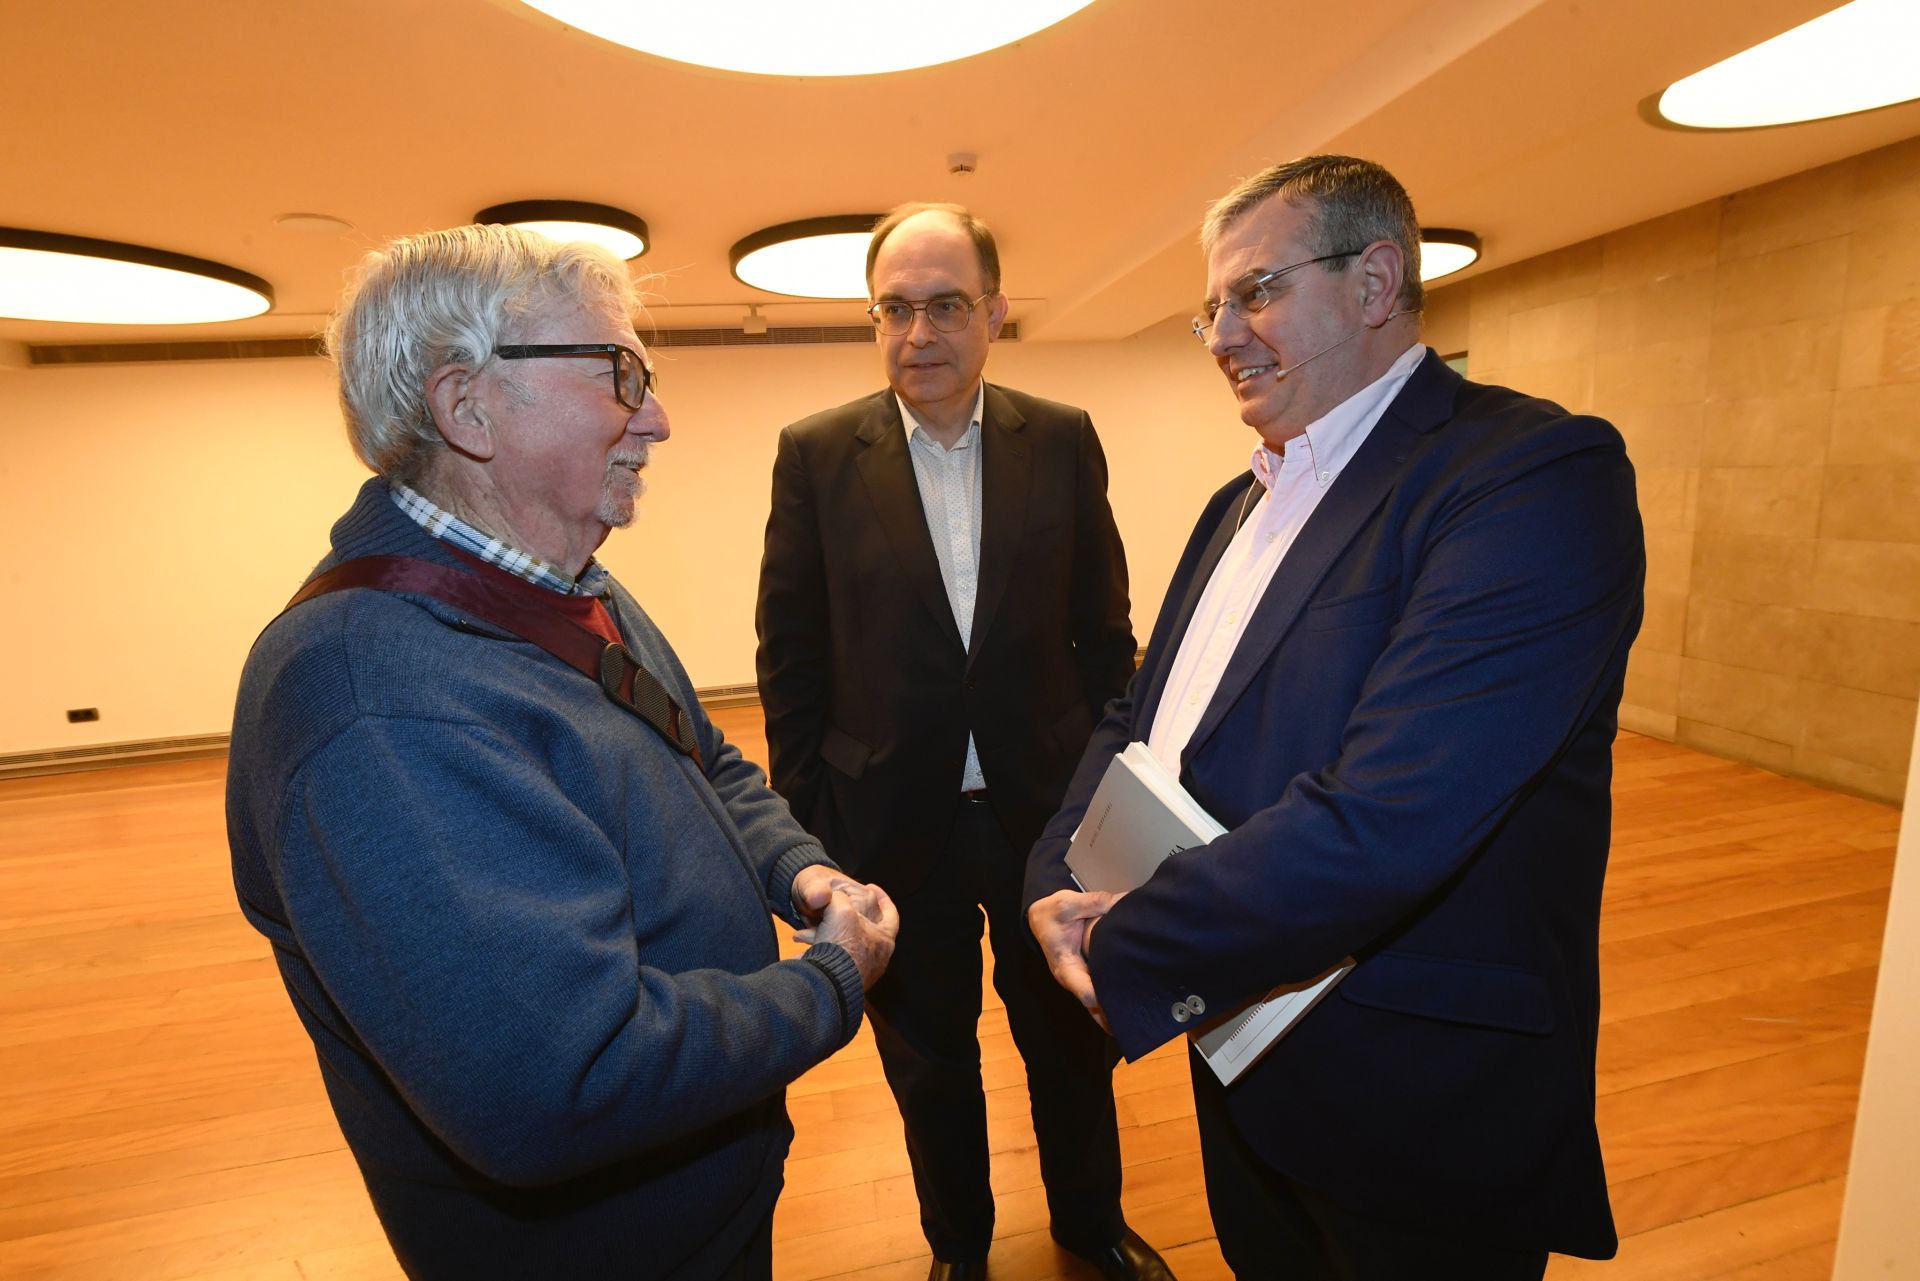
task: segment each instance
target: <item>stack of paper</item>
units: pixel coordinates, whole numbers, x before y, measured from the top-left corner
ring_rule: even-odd
[[[1127,891],[1145,882],[1169,854],[1206,843],[1226,833],[1226,829],[1206,813],[1142,742],[1130,743],[1110,764],[1071,843],[1065,862],[1082,890]]]
[[[1070,872],[1083,890],[1125,892],[1146,882],[1165,858],[1179,851],[1204,845],[1227,832],[1165,769],[1144,743],[1134,742],[1114,758],[1092,798],[1065,859]],[[1202,1056],[1223,1083],[1231,1083],[1304,1015],[1353,965],[1351,957],[1308,982],[1279,987],[1189,1034]]]

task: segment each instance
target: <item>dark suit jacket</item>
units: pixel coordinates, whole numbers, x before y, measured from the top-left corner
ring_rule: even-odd
[[[991,804],[1013,846],[1025,852],[1054,811],[1105,704],[1121,693],[1134,663],[1124,556],[1107,499],[1105,458],[1086,412],[988,384],[982,426],[981,547],[971,645],[962,645],[926,523],[896,398],[886,390],[787,427],[779,442],[756,615],[758,681],[766,717],[772,783],[840,865],[897,893],[915,888],[944,848],[958,807],[967,735],[974,735]]]
[[[1088,954],[1097,992],[1122,1051],[1135,1058],[1189,1028],[1173,1018],[1175,1004],[1199,995],[1211,1015],[1354,954],[1359,966],[1228,1093],[1237,1127],[1269,1163],[1355,1211],[1557,1251],[1605,1258],[1616,1246],[1593,1117],[1599,905],[1609,843],[1611,748],[1628,649],[1640,623],[1644,554],[1631,467],[1612,427],[1508,390],[1465,382],[1429,352],[1328,493],[1277,570],[1182,758],[1182,783],[1230,831],[1207,847],[1176,854],[1096,926]],[[1132,690],[1106,717],[1029,866],[1028,902],[1068,885],[1062,860],[1069,837],[1110,758],[1129,741],[1146,739],[1182,634],[1231,535],[1251,477],[1242,475],[1212,497],[1186,547]]]

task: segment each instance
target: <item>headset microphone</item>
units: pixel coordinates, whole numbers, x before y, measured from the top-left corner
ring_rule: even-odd
[[[1276,370],[1273,376],[1277,380],[1281,380],[1308,364],[1347,342],[1369,328],[1376,327],[1364,324],[1355,330],[1326,347],[1291,366]],[[1382,326],[1394,319],[1423,309],[1409,308],[1402,310],[1396,309],[1381,322]]]

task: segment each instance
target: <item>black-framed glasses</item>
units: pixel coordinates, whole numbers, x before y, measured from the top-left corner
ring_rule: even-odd
[[[522,344],[496,347],[493,355],[509,360],[555,357],[602,357],[611,359],[614,375],[614,389],[618,404],[631,411],[637,411],[643,406],[646,394],[655,388],[657,375],[635,350],[620,344]]]
[[[959,332],[968,326],[974,307],[994,294],[990,291],[970,300],[958,294],[939,295],[918,303],[901,300],[882,300],[871,304],[867,311],[879,333],[894,337],[906,333],[912,328],[914,312],[924,311],[934,329],[944,332]]]
[[[1202,313],[1193,317],[1191,323],[1193,334],[1203,343],[1207,341],[1207,333],[1223,307],[1244,321],[1263,310],[1278,296],[1270,287],[1274,282],[1291,273],[1311,265],[1356,256],[1367,251],[1363,248],[1324,255],[1265,272],[1251,273],[1229,284],[1225,300],[1209,300],[1204,303]]]

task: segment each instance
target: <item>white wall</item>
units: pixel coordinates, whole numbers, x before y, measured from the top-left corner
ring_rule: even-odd
[[[347,449],[334,403],[330,367],[316,359],[106,368],[51,368],[0,372],[0,581],[6,621],[0,628],[0,667],[6,687],[0,703],[0,753],[225,731],[236,674],[254,634],[320,553],[325,526],[351,493],[361,471]],[[100,707],[99,723],[68,725],[66,708]]]
[[[0,754],[225,731],[237,672],[252,640],[325,550],[326,530],[364,476],[343,439],[329,364],[312,359],[0,370],[0,672]],[[675,436],[657,452],[638,521],[609,539],[600,556],[656,616],[702,687],[753,681],[752,611],[775,439],[784,423],[881,386],[876,351],[865,346],[662,351],[660,365]],[[1133,570],[1136,629],[1143,641],[1200,501],[1240,467],[1253,443],[1211,363],[1179,324],[1168,324],[1130,341],[1076,344],[996,344],[988,378],[1089,408],[1110,454],[1113,499]],[[99,707],[100,722],[68,725],[66,708]]]
[[[1920,910],[1920,735],[1918,731],[1910,767],[1858,1110],[1832,1281],[1889,1281],[1920,1276],[1920,1092]]]

